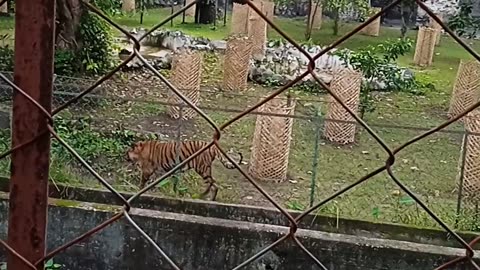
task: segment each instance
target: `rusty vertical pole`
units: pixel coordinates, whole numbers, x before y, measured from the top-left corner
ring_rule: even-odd
[[[11,159],[11,176],[8,235],[8,244],[31,263],[44,258],[46,247],[46,233],[50,140],[50,135],[47,131],[47,117],[31,102],[19,93],[15,92],[13,97],[12,126],[12,146],[16,146],[27,142],[38,134],[43,133],[37,140],[12,153]],[[15,0],[16,11],[15,18],[15,56],[14,79],[15,84],[22,89],[49,112],[51,111],[53,79],[54,35],[55,19],[55,0]],[[16,257],[9,253],[7,266],[9,270],[31,270]],[[42,263],[37,269],[43,269]]]

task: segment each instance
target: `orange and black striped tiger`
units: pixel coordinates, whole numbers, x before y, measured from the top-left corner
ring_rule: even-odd
[[[208,143],[204,141],[181,141],[183,142],[172,141],[164,142],[153,140],[141,141],[134,144],[127,154],[129,160],[138,164],[142,173],[140,185],[140,189],[144,187],[153,173],[159,171],[166,172],[175,167],[177,152],[178,150],[178,162],[180,163],[199,150],[206,146]],[[203,197],[209,193],[212,188],[213,190],[212,200],[215,200],[218,190],[218,188],[212,176],[212,164],[217,157],[227,169],[232,169],[236,168],[222,154],[215,145],[213,145],[187,163],[181,170],[185,171],[193,168],[205,181],[208,186],[206,190],[200,195]],[[241,153],[238,153],[239,157],[238,165],[242,163],[243,157]],[[180,144],[177,150],[178,142]]]

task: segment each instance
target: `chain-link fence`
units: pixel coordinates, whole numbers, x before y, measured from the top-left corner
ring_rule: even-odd
[[[290,222],[290,232],[233,269],[243,268],[282,242],[290,239],[322,269],[328,269],[302,243],[295,235],[301,221],[308,214],[321,211],[336,215],[428,226],[439,226],[466,249],[466,255],[435,269],[445,269],[461,262],[466,262],[476,269],[480,268],[472,259],[474,254],[473,246],[478,239],[468,243],[450,228],[474,229],[477,215],[461,209],[477,209],[475,199],[465,195],[462,182],[466,179],[466,164],[470,155],[464,149],[476,132],[445,128],[474,110],[480,103],[476,103],[455,117],[434,127],[395,125],[384,122],[366,124],[314,71],[315,60],[339,45],[401,1],[397,0],[313,57],[274,24],[251,1],[235,1],[239,4],[247,5],[284,38],[290,42],[310,60],[309,70],[265,97],[227,94],[214,91],[202,91],[202,103],[194,104],[187,98],[140,54],[140,42],[152,32],[193,6],[195,1],[178,10],[137,39],[85,0],[85,7],[125,34],[133,44],[132,53],[110,73],[94,82],[58,77],[54,78],[51,69],[37,69],[46,66],[52,67],[52,44],[33,54],[32,48],[18,46],[17,55],[23,53],[34,61],[16,61],[15,85],[10,74],[2,72],[2,101],[0,111],[7,111],[13,104],[11,149],[2,154],[1,170],[6,171],[8,167],[6,160],[11,154],[12,189],[10,195],[11,206],[10,213],[9,242],[0,242],[10,255],[9,266],[15,269],[35,269],[57,254],[124,217],[162,256],[175,269],[180,269],[151,237],[145,233],[129,214],[131,202],[146,192],[163,183],[181,167],[214,144],[236,168],[236,173],[217,173],[218,182],[224,185],[220,197],[225,201],[262,203],[274,205]],[[46,192],[49,166],[53,181],[71,180],[78,176],[90,178],[108,189],[124,204],[123,210],[97,227],[45,255],[37,251],[43,249],[45,228]],[[136,186],[124,176],[132,169],[121,165],[117,167],[106,166],[122,152],[129,143],[151,135],[170,140],[199,139],[208,140],[209,144],[145,187],[127,200],[118,191]],[[287,185],[280,183],[262,184],[251,176],[252,172],[227,155],[224,149],[236,148],[248,156],[253,149],[253,140],[259,116],[270,116],[293,119],[288,162]],[[282,94],[309,74],[334,98],[329,101],[307,101],[311,106],[302,106],[292,115],[261,113],[267,104],[276,100],[290,100]],[[127,81],[117,83],[111,78],[135,58],[142,62],[151,73],[151,81],[157,80],[168,89],[141,88],[136,91],[122,91]],[[358,130],[352,134],[356,147],[330,144],[320,134],[324,134],[328,122],[353,123]],[[164,101],[172,92],[198,114],[194,120],[172,120],[167,113],[172,104]],[[28,13],[33,8],[43,7],[46,11],[27,20],[40,19],[42,23],[53,22],[53,1],[44,1],[27,8],[26,1],[17,1],[17,13]],[[333,103],[339,104],[355,122],[332,121],[324,118],[325,108]],[[479,56],[462,40],[452,33],[420,0],[417,4],[437,21],[455,40],[478,60]],[[174,192],[196,193],[199,185],[180,181]],[[27,29],[19,22],[16,39],[30,41],[43,38],[35,36],[41,29],[29,36],[21,31]],[[294,218],[287,212],[287,208],[303,210],[302,214]],[[441,153],[441,157],[421,158],[434,151]],[[227,105],[223,108],[207,103],[210,97],[216,97],[213,103]],[[55,164],[72,162],[68,171]],[[35,170],[20,171],[14,168],[33,166]],[[49,163],[50,137],[54,139],[51,149],[52,161]],[[356,164],[350,161],[354,155],[363,162]],[[440,163],[439,169],[431,169],[432,161]],[[34,230],[28,237],[22,233],[29,228]],[[404,142],[398,139],[403,137],[414,138]],[[331,151],[337,152],[336,159],[331,158]],[[361,205],[368,197],[369,207]],[[8,99],[13,88],[13,103]],[[339,164],[344,164],[341,171],[336,171]],[[100,152],[102,148],[109,149],[110,153]],[[32,225],[29,214],[36,217]],[[449,179],[440,185],[438,179]],[[382,205],[395,205],[384,210]],[[239,178],[249,180],[240,184]],[[112,171],[120,174],[113,178]],[[247,104],[241,108],[234,104]],[[49,73],[46,80],[42,73]],[[44,90],[53,88],[53,93]],[[418,112],[411,112],[413,118]],[[53,105],[49,100],[53,95]]]

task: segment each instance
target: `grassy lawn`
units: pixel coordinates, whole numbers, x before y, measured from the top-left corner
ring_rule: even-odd
[[[323,133],[323,122],[317,123],[313,120],[295,119],[289,163],[289,181],[282,183],[262,183],[263,187],[277,200],[287,207],[294,209],[304,209],[309,204],[313,158],[318,155],[318,166],[316,170],[315,202],[323,199],[384,164],[387,156],[378,143],[362,129],[358,127],[357,142],[350,146],[335,146],[322,139],[318,153],[314,153],[315,137],[318,127]],[[452,39],[443,35],[441,45],[437,47],[433,65],[428,68],[413,67],[413,51],[399,59],[399,65],[410,67],[421,81],[433,83],[436,87],[421,96],[404,93],[381,94],[376,97],[376,111],[366,115],[365,119],[390,147],[397,147],[422,132],[414,128],[431,128],[444,121],[459,61],[471,57]],[[457,194],[455,190],[462,136],[458,134],[439,133],[409,147],[398,154],[393,170],[396,176],[427,203],[440,217],[451,225],[455,220]],[[148,102],[116,102],[105,107],[95,108],[93,115],[97,120],[93,126],[112,128],[117,121],[127,128],[141,128],[153,132],[174,134],[180,128],[184,138],[211,138],[212,131],[201,118],[181,123],[169,121],[165,114],[166,108],[157,102],[166,100],[167,92],[158,82],[138,75],[124,74],[128,78],[120,83],[133,96],[148,100]],[[403,223],[418,226],[437,226],[434,222],[394,184],[386,173],[382,173],[348,193],[336,199],[321,209],[321,213],[351,218]],[[241,95],[228,95],[215,90],[222,77],[223,63],[221,55],[206,57],[204,68],[201,105],[234,109],[244,109],[258,101],[261,96],[271,93],[272,89],[253,85],[249,91]],[[215,164],[214,175],[221,187],[218,200],[228,202],[270,205],[239,172],[226,170],[219,164]],[[255,120],[255,116],[249,115],[228,128],[220,140],[227,150],[232,147],[242,152],[247,161],[250,157]],[[94,163],[95,168],[99,170],[119,188],[125,190],[136,190],[134,179],[138,174],[119,160],[118,165],[111,161]],[[169,23],[165,27],[183,31],[190,35],[206,37],[212,39],[224,39],[229,33],[229,21],[224,28],[222,20],[217,27],[194,25],[189,17],[184,25],[178,16],[171,27]],[[143,25],[139,25],[140,14],[114,18],[121,26],[150,28],[168,16],[169,9],[147,11]],[[83,185],[90,182],[87,172],[80,171],[78,164],[62,168],[57,161],[52,170],[52,179]],[[326,95],[300,94],[296,109],[296,115],[313,115],[315,108],[319,108],[323,114],[327,111]],[[387,39],[399,37],[400,30],[382,27],[380,37],[354,36],[341,46],[353,49],[381,43]],[[297,41],[304,40],[304,21],[297,19],[276,18],[275,23]],[[190,197],[204,190],[203,182],[190,172],[180,183],[181,196]],[[331,23],[327,21],[321,30],[313,32],[312,41],[317,44],[327,45],[339,38],[331,35]],[[236,115],[219,110],[206,110],[208,114],[218,125]],[[468,230],[477,229],[475,222],[467,217],[472,213],[464,213],[458,228]],[[0,18],[0,33],[10,32],[13,26],[12,19]],[[173,195],[171,185],[167,184],[160,187],[156,192]],[[355,25],[346,24],[341,27],[343,35],[352,29]],[[476,50],[480,49],[480,43],[471,41],[471,46]],[[269,38],[274,39],[280,36],[270,29]],[[454,124],[448,129],[461,130],[462,125]],[[386,127],[391,125],[412,127],[410,129]],[[409,36],[415,40],[417,31],[410,31]]]

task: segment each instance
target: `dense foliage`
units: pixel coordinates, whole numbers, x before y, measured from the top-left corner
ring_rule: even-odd
[[[62,49],[58,48],[55,52],[55,58],[54,67],[56,75],[72,75],[81,73],[94,74],[101,74],[111,69],[114,63],[114,57],[115,49],[113,35],[110,25],[98,16],[90,12],[84,12],[80,19],[80,23],[76,34],[78,47],[76,50]],[[0,39],[0,70],[9,71],[13,71],[13,48],[3,42],[9,36],[2,36]],[[117,0],[96,0],[90,2],[109,15],[117,14],[122,1]]]
[[[471,1],[467,1],[460,4],[460,8],[458,13],[450,18],[448,22],[448,27],[454,31],[457,35],[468,38],[474,38],[477,34],[477,33],[480,28],[480,20],[472,16],[473,7],[473,3]]]

